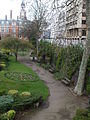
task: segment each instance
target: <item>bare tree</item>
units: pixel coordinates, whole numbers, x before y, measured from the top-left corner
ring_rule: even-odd
[[[29,24],[28,27],[25,27],[26,29],[29,28],[30,32],[29,31],[28,35],[31,39],[34,35],[36,41],[37,55],[38,57],[38,39],[40,38],[43,31],[43,28],[44,30],[47,26],[46,17],[45,18],[46,10],[45,4],[43,4],[42,0],[34,0],[34,3],[32,4],[30,4],[30,7],[28,4],[29,8],[29,9],[33,9],[33,16],[34,16],[32,21],[31,22],[30,26]],[[29,2],[28,3],[29,5]]]

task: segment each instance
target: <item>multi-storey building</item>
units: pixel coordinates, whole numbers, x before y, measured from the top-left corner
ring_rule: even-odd
[[[65,38],[65,34],[66,22],[66,14],[65,10],[63,10],[59,13],[58,18],[56,24],[57,33],[57,37],[58,39],[63,38]]]
[[[69,39],[67,38],[72,39],[85,39],[86,37],[86,5],[85,1],[87,0],[67,0],[66,15],[66,38]]]
[[[8,21],[7,16],[6,14],[4,21],[3,19],[0,19],[0,40],[3,36],[4,37],[8,35],[15,37],[23,37],[23,33],[21,31],[22,27],[22,23],[25,22],[26,22],[27,18],[26,17],[25,5],[23,1],[22,0],[21,6],[20,17],[17,17],[17,20],[12,19],[12,9],[10,12],[10,18]]]

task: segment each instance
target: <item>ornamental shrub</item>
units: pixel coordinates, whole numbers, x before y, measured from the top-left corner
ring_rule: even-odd
[[[7,116],[9,120],[15,119],[14,118],[16,113],[15,110],[10,110],[7,112]]]
[[[18,95],[18,90],[9,90],[8,93],[9,95],[16,96]]]
[[[1,89],[3,90],[0,90],[0,96],[7,94],[6,93],[5,89]]]
[[[4,112],[11,108],[14,101],[12,96],[8,95],[2,95],[4,96],[0,96],[0,112]]]
[[[7,113],[5,113],[0,116],[0,120],[8,120]]]
[[[76,114],[74,118],[72,119],[75,120],[90,120],[90,111],[87,109],[78,109],[76,112]]]
[[[19,110],[25,110],[23,109],[30,108],[32,105],[33,107],[33,104],[39,101],[41,97],[39,94],[35,94],[30,97],[23,97],[19,96],[21,97],[16,97],[14,102],[12,106],[12,109]]]
[[[22,92],[20,95],[20,96],[25,97],[30,97],[31,95],[31,93],[29,92]]]
[[[13,120],[15,116],[16,112],[13,110],[9,110],[8,112],[3,114],[0,116],[0,120]]]

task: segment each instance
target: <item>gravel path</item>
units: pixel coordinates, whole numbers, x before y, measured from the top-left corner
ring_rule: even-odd
[[[67,89],[69,88],[65,86],[59,81],[57,81],[54,79],[52,74],[40,67],[39,67],[34,63],[29,60],[28,57],[21,57],[20,56],[19,61],[22,63],[28,66],[29,67],[31,67],[39,76],[42,80],[44,80],[50,91],[50,95],[48,99],[48,103],[49,103],[48,107],[44,108],[44,106],[42,109],[38,109],[32,112],[30,111],[24,112],[23,115],[22,113],[18,119],[19,120],[72,120],[73,117],[75,113],[76,109],[80,108],[84,108],[88,106],[88,101],[86,97],[83,97],[75,96]]]

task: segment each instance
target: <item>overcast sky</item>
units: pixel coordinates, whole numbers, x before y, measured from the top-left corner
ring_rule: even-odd
[[[14,11],[13,12],[13,18],[16,19],[19,14],[20,16],[20,8],[22,0],[0,0],[0,19],[4,19],[6,14],[9,20],[10,16],[10,10]]]
[[[13,16],[12,17],[13,17],[13,19],[17,19],[17,16],[19,16],[20,15],[21,2],[22,2],[22,0],[1,0],[1,2],[0,2],[0,19],[5,19],[5,15],[7,15],[8,20],[10,18],[10,10],[12,10],[13,11]],[[49,7],[47,3],[50,3],[51,4],[51,1],[53,1],[53,0],[42,0],[42,1],[47,1],[46,5],[47,4],[47,7]],[[30,11],[31,11],[30,15],[28,15],[28,13],[27,13],[27,16],[29,16],[29,18],[31,18],[33,14],[32,14],[33,13],[32,11],[31,8],[30,8]],[[31,4],[32,4],[32,2],[34,2],[34,0],[25,0],[25,1],[30,1]],[[61,3],[63,0],[59,0],[59,3]],[[28,5],[26,10],[28,11]],[[30,7],[30,6],[29,6]],[[50,9],[50,8],[49,9]]]

